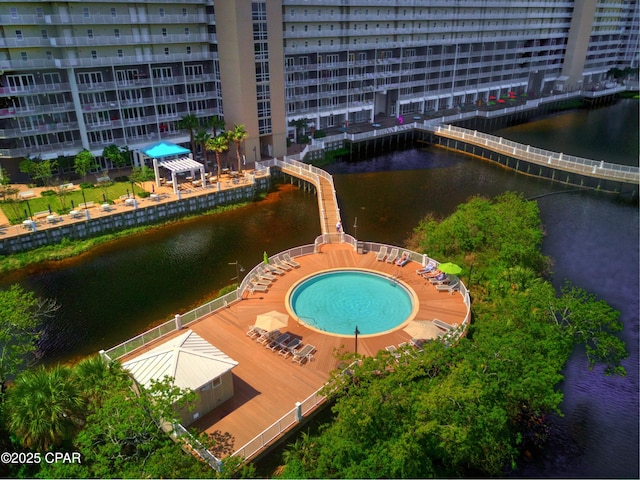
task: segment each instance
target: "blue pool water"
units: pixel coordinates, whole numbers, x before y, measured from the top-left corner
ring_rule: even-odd
[[[385,332],[393,329],[407,320],[413,309],[412,298],[406,288],[391,278],[363,271],[344,270],[320,274],[305,280],[292,291],[289,298],[289,305],[300,321],[315,329],[342,335],[354,335],[356,325],[360,334],[364,335]]]

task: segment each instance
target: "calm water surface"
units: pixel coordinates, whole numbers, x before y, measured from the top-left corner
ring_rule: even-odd
[[[287,187],[262,202],[216,216],[204,217],[115,242],[80,258],[42,268],[5,275],[0,281],[0,288],[18,282],[38,295],[56,298],[63,307],[47,327],[43,355],[47,363],[89,354],[120,342],[154,324],[170,318],[216,296],[218,289],[233,282],[236,260],[249,268],[261,261],[263,250],[272,253],[297,245],[311,243],[320,230],[315,196]],[[589,372],[584,352],[576,351],[565,370],[563,418],[554,419],[556,434],[543,462],[523,466],[517,475],[532,477],[585,477],[638,478],[638,328],[639,229],[637,208],[594,193],[559,193],[538,199],[546,232],[543,250],[555,260],[554,281],[558,287],[566,278],[596,294],[620,310],[630,357],[625,363],[628,373],[626,378],[604,377],[599,369]],[[525,197],[562,191],[562,186],[510,172],[492,164],[432,148],[397,153],[357,163],[336,163],[329,170],[333,173],[345,229],[359,238],[402,245],[420,219],[430,212],[444,217],[473,194],[492,196],[508,190],[522,192]],[[621,123],[620,101],[611,110],[599,109],[591,112],[611,112],[609,119],[623,129],[607,131],[607,137],[617,135],[606,161],[633,164],[618,146],[638,134],[637,102],[626,102],[636,112]],[[592,142],[592,134],[577,126],[586,136],[576,137],[570,127],[576,122],[553,115],[563,132],[553,145],[536,145],[553,150],[587,156],[577,150],[569,152],[569,144]],[[517,127],[501,134],[529,144],[536,144]],[[533,122],[527,127],[537,136]],[[637,139],[634,154],[637,165]]]

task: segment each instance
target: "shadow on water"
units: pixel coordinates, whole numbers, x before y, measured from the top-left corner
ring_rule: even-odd
[[[171,319],[177,313],[183,313],[215,297],[220,289],[235,282],[236,266],[228,264],[237,261],[248,269],[261,262],[263,251],[277,252],[298,244],[312,243],[320,228],[317,204],[314,196],[284,184],[264,200],[233,210],[205,217],[195,218],[102,245],[82,256],[4,275],[0,282],[0,288],[17,283],[40,296],[54,298],[61,306],[55,317],[48,320],[44,331],[41,353],[45,363],[68,360],[109,348],[145,330],[150,326]]]

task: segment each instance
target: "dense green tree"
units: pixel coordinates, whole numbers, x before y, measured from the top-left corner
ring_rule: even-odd
[[[43,160],[39,157],[32,158],[27,158],[19,163],[18,167],[21,172],[28,175],[36,182],[41,182],[44,186],[49,186],[55,170],[57,169],[58,164],[56,160]]]
[[[109,160],[119,169],[125,165],[130,161],[130,152],[127,146],[121,148],[114,144],[112,144],[104,148],[102,153],[103,157]]]
[[[40,478],[64,478],[69,477],[92,478],[196,478],[213,477],[215,472],[207,465],[181,449],[181,444],[173,441],[167,432],[167,427],[177,420],[175,404],[182,405],[193,400],[194,393],[174,387],[169,377],[154,383],[148,389],[134,384],[129,376],[125,374],[119,365],[106,365],[99,357],[82,362],[75,368],[76,382],[88,402],[88,414],[84,426],[75,439],[71,450],[81,452],[82,464],[45,464],[39,473]]]
[[[18,189],[11,185],[10,178],[9,174],[5,170],[0,167],[0,201],[4,201],[16,195],[19,191]]]
[[[625,374],[619,362],[627,356],[624,345],[615,335],[621,328],[616,311],[581,289],[569,285],[559,294],[543,276],[549,261],[539,252],[542,235],[537,205],[508,192],[492,200],[473,198],[448,218],[438,221],[431,217],[421,222],[411,240],[414,249],[423,251],[435,258],[473,264],[474,286],[473,320],[465,336],[452,348],[440,340],[427,343],[421,353],[404,354],[399,361],[383,351],[375,357],[359,359],[349,370],[349,374],[334,374],[332,388],[326,392],[335,397],[332,422],[323,426],[318,434],[298,439],[285,454],[286,463],[282,476],[290,478],[327,478],[382,477],[405,478],[479,476],[501,476],[516,464],[522,450],[538,448],[545,440],[545,415],[559,412],[563,396],[557,385],[562,381],[562,370],[576,344],[585,344],[590,364],[605,363],[607,373]]]
[[[92,153],[87,150],[83,150],[76,155],[74,161],[74,171],[83,178],[83,181],[86,181],[86,177],[89,172],[98,168],[95,158]]]
[[[44,452],[54,446],[60,446],[66,441],[70,440],[82,424],[80,413],[83,405],[82,399],[77,384],[73,381],[71,368],[63,366],[57,366],[49,370],[40,367],[22,372],[16,379],[15,383],[8,391],[6,399],[5,412],[8,427],[20,440],[23,446],[40,452]]]
[[[153,169],[145,165],[140,166],[142,167],[134,167],[130,176],[130,180],[135,183],[140,185],[142,189],[144,182],[151,181],[155,179],[155,173]]]
[[[41,332],[41,321],[55,312],[59,307],[54,301],[39,299],[32,292],[26,291],[18,285],[14,285],[7,289],[0,290],[0,393],[4,393],[8,381],[25,367],[33,358]]]

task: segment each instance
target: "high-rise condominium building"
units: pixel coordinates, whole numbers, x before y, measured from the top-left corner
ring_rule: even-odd
[[[638,67],[638,0],[253,0],[23,1],[0,2],[0,165],[11,172],[27,154],[50,158],[70,156],[86,148],[99,156],[106,145],[115,144],[135,148],[164,139],[188,145],[189,133],[178,128],[178,120],[189,114],[205,120],[215,115],[223,117],[228,127],[243,123],[248,133],[242,152],[248,161],[285,153],[287,136],[293,121],[305,119],[319,129],[374,120],[376,115],[396,116],[453,107],[513,91],[535,94],[556,90],[571,90],[604,81],[612,68]]]

